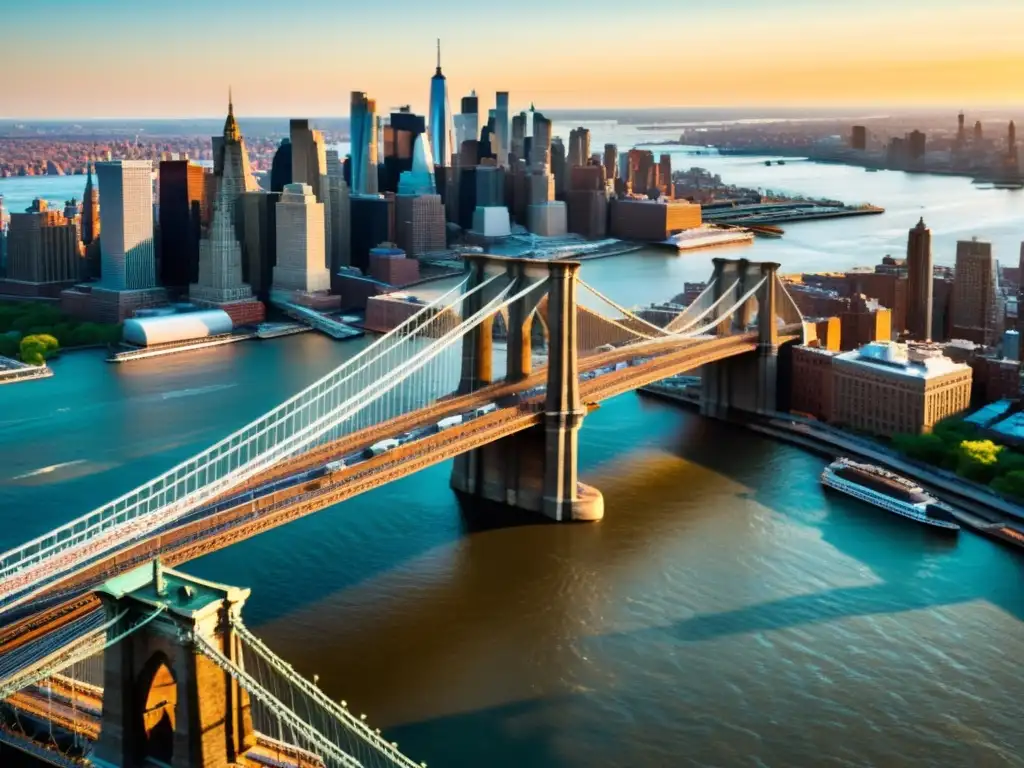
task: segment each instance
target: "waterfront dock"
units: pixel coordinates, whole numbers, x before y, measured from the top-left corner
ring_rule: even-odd
[[[364,332],[329,315],[289,301],[273,301],[274,305],[288,316],[297,322],[324,333],[337,340],[346,340],[362,336]]]
[[[849,206],[833,201],[791,201],[787,202],[774,202],[706,209],[701,213],[707,223],[718,223],[739,226],[766,225],[867,215],[878,215],[885,212],[884,208],[872,205]],[[766,233],[772,230],[766,229]]]
[[[680,253],[727,245],[748,244],[752,243],[754,239],[754,233],[748,228],[737,226],[719,226],[712,224],[705,224],[700,227],[692,229],[684,230],[671,236],[657,245],[672,249]]]
[[[308,332],[312,330],[310,326],[297,323],[278,323],[269,322],[258,325],[256,332],[256,337],[262,340],[266,340]]]
[[[11,358],[0,356],[0,385],[49,377],[53,375],[53,371],[46,365],[33,366]]]
[[[122,351],[114,352],[107,358],[107,362],[116,363],[122,363],[221,346],[256,338],[258,333],[251,331],[239,331],[230,333],[207,337],[181,342],[171,342],[144,347],[129,347],[125,345]]]

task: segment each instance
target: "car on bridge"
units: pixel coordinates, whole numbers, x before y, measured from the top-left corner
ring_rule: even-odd
[[[435,428],[432,424],[431,426],[418,428],[402,434],[398,436],[397,441],[401,445],[420,439],[430,433]]]
[[[332,461],[327,463],[324,468],[326,472],[331,473],[338,471],[346,467],[346,463],[343,459]]]
[[[480,417],[496,411],[498,407],[496,403],[492,402],[474,409],[471,414],[473,418],[478,418]]]
[[[439,432],[462,424],[464,419],[463,415],[459,413],[459,415],[447,417],[439,421],[436,426]]]
[[[367,448],[364,454],[366,458],[370,458],[379,456],[400,446],[399,440],[393,438],[380,441]]]

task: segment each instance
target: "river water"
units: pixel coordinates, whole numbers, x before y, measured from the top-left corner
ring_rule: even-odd
[[[820,489],[821,458],[635,395],[624,395],[589,416],[581,434],[581,479],[604,491],[607,517],[598,525],[558,526],[460,508],[447,486],[447,463],[189,564],[190,573],[254,589],[244,616],[268,644],[336,698],[343,697],[413,756],[433,766],[510,768],[524,766],[1024,766],[1024,729],[1017,704],[1024,695],[1024,613],[1018,553],[966,532],[953,541]],[[94,352],[71,353],[55,362],[51,379],[0,388],[0,546],[12,545],[115,496],[242,425],[353,354],[363,342],[343,343],[309,334],[254,343],[113,367]],[[967,181],[799,163],[767,168],[757,158],[688,158],[733,182],[883,205],[884,216],[791,225],[784,239],[713,252],[781,261],[785,270],[845,268],[903,252],[906,232],[922,214],[936,234],[936,261],[951,264],[955,239],[975,234],[994,240],[997,255],[1015,262],[1024,215],[1019,192],[974,190]],[[641,252],[584,264],[583,278],[625,305],[669,298],[711,271],[709,252],[679,256]],[[0,180],[0,193],[12,197],[33,179]]]

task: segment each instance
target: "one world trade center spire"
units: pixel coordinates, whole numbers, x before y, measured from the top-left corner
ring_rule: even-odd
[[[446,167],[451,164],[451,156],[455,150],[454,141],[454,122],[449,100],[447,82],[441,67],[440,38],[437,42],[437,65],[435,74],[431,81],[428,133],[435,166]]]

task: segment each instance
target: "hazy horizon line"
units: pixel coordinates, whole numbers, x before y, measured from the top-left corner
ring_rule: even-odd
[[[906,114],[941,113],[949,111],[955,114],[961,110],[979,112],[1002,112],[1019,109],[1024,112],[1024,105],[963,105],[945,104],[901,106],[888,104],[853,104],[846,106],[827,107],[807,105],[777,106],[676,106],[654,107],[596,107],[576,108],[552,107],[539,110],[547,115],[558,116],[617,114],[634,114],[678,112],[717,112],[774,115],[787,115],[800,112],[826,117],[872,119],[881,119]],[[86,123],[108,121],[190,121],[223,120],[227,110],[218,114],[148,116],[124,115],[40,117],[36,116],[14,116],[0,118],[0,125],[13,123],[78,122]],[[321,120],[350,120],[350,114],[295,115],[295,113],[235,114],[239,120],[277,120],[298,119]],[[849,111],[869,111],[883,114],[849,115]],[[380,114],[391,114],[390,109]]]

